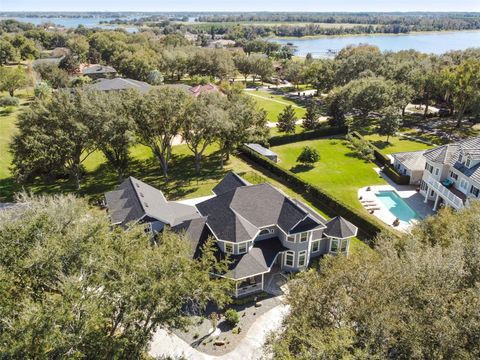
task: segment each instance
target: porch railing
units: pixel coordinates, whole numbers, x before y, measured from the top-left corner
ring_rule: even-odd
[[[237,289],[237,295],[239,296],[248,294],[260,291],[262,290],[262,286],[261,282],[256,284],[244,286],[240,288]]]
[[[447,202],[447,203],[453,207],[458,210],[459,209],[463,208],[464,204],[461,198],[460,198],[439,182],[432,177],[430,175],[427,180],[427,184],[442,196]]]

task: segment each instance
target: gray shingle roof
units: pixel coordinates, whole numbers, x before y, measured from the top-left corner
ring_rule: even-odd
[[[326,225],[327,228],[324,230],[324,234],[328,236],[343,239],[352,237],[357,235],[358,228],[354,225],[343,218],[338,216],[331,219]]]
[[[424,170],[426,161],[424,154],[425,150],[420,151],[404,152],[392,154],[393,157],[407,168],[411,170]]]
[[[212,191],[217,195],[219,195],[226,192],[237,188],[238,187],[250,185],[249,183],[232,171],[227,173],[225,177],[214,187]]]
[[[189,220],[187,220],[173,227],[172,226],[172,231],[185,234],[185,238],[189,241],[192,248],[192,258],[197,258],[201,256],[201,248],[207,239],[210,233],[206,224],[207,217],[200,217]]]
[[[89,89],[101,91],[117,91],[122,90],[133,89],[137,90],[142,93],[145,93],[149,91],[151,87],[149,84],[141,81],[131,79],[119,78],[115,78],[111,79],[101,79],[87,86]]]
[[[143,182],[132,177],[129,177],[117,187],[115,191],[108,192],[105,196],[107,207],[113,223],[124,225],[131,221],[137,221],[145,216],[162,222],[171,226],[175,226],[185,220],[199,217],[195,207],[174,202],[167,201],[161,191]]]
[[[228,256],[233,261],[229,266],[229,270],[228,277],[234,279],[240,279],[269,271],[276,257],[279,252],[287,250],[281,243],[277,237],[256,242],[250,251],[246,254],[240,255]],[[227,255],[218,251],[217,255],[219,259],[224,259]]]
[[[207,200],[196,205],[201,215],[208,217],[207,223],[218,239],[234,242],[246,241],[254,238],[260,228],[268,226],[277,225],[284,231],[288,233],[300,222],[310,215],[310,211],[300,206],[271,185],[265,183],[256,185],[240,186],[222,193],[213,198]],[[310,227],[323,225],[318,215],[310,220],[304,222],[299,226],[306,226]]]
[[[469,168],[458,162],[460,155],[468,156],[473,160],[480,160],[480,137],[475,137],[435,148],[431,150],[427,150],[424,155],[428,160],[439,163],[452,166],[459,171],[476,182],[480,182],[480,167],[478,164]]]
[[[88,66],[87,66],[83,68],[81,72],[84,75],[99,74],[116,73],[116,71],[113,67],[104,65],[96,64]]]

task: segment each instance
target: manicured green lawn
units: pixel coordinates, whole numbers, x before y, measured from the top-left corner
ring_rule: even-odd
[[[388,144],[386,141],[386,137],[377,135],[365,135],[364,138],[368,140],[373,144],[379,148],[384,154],[390,154],[400,152],[404,152],[422,150],[427,149],[432,147],[429,145],[402,137],[390,137]]]
[[[293,105],[297,118],[300,119],[304,117],[306,112],[305,108],[301,107],[294,102],[282,96],[278,95],[274,95],[267,92],[261,91],[248,91],[247,94],[250,94],[255,100],[259,108],[263,108],[267,113],[267,117],[270,122],[277,122],[278,116],[284,109],[287,105]]]
[[[326,138],[322,139],[312,140],[272,147],[272,151],[278,153],[280,161],[279,165],[295,173],[303,179],[312,184],[320,187],[327,191],[347,204],[364,212],[364,210],[357,198],[357,193],[358,189],[364,186],[386,184],[385,180],[378,175],[374,170],[375,165],[358,158],[354,152],[346,145],[348,144],[343,138]],[[297,164],[296,160],[301,151],[304,146],[309,146],[314,148],[320,153],[320,160],[311,169]]]

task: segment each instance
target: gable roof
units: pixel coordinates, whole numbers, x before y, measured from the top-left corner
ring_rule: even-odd
[[[232,190],[238,187],[250,185],[250,183],[249,183],[232,171],[231,171],[226,174],[226,175],[212,190],[214,194],[219,195],[226,192],[230,190]]]
[[[309,213],[314,211],[309,210],[290,199],[278,190],[269,184],[247,185],[239,186],[237,182],[232,189],[222,192],[216,196],[200,203],[196,206],[201,215],[207,217],[207,224],[218,239],[233,242],[240,242],[253,239],[262,227],[276,225],[286,233],[290,233],[301,230],[306,231],[318,227],[324,227],[320,215],[313,216]]]
[[[116,190],[105,194],[106,203],[111,219],[114,224],[126,225],[129,221],[137,221],[145,217],[157,220],[169,225],[174,226],[185,220],[200,217],[193,206],[167,201],[161,191],[133,177],[129,177],[118,186]]]
[[[98,81],[94,82],[88,86],[89,89],[101,91],[117,91],[122,90],[133,89],[137,90],[142,93],[145,93],[149,91],[151,87],[148,83],[136,80],[117,77],[112,79],[99,79]]]
[[[414,171],[417,170],[424,170],[426,161],[424,154],[425,154],[425,149],[420,151],[403,152],[391,154],[395,159],[407,168]]]
[[[249,252],[241,255],[228,255],[218,250],[216,253],[217,258],[220,260],[224,259],[228,256],[231,261],[229,265],[229,271],[227,275],[228,277],[236,280],[252,276],[263,273],[268,272],[272,266],[275,259],[279,252],[287,250],[281,243],[278,238],[275,237],[255,242]]]
[[[358,228],[354,225],[343,218],[338,216],[331,219],[326,225],[326,229],[324,230],[324,234],[330,237],[338,238],[343,239],[353,237],[357,235]]]
[[[246,146],[256,152],[264,156],[278,156],[277,154],[269,149],[264,147],[259,144],[253,143],[247,143]]]

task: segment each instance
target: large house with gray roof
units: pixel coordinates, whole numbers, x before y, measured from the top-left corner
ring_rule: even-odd
[[[408,159],[402,162],[402,166],[409,167],[408,171],[417,171],[422,164],[423,168],[421,179],[419,183],[420,188],[420,192],[425,198],[425,202],[433,201],[433,210],[437,210],[440,205],[447,205],[456,209],[460,209],[469,204],[470,201],[480,198],[480,137],[476,137],[437,147],[426,151],[394,154],[395,161],[394,166],[399,170],[395,163],[401,163],[402,159]]]
[[[113,224],[127,226],[131,223],[143,223],[153,235],[167,228],[177,232],[185,232],[186,241],[191,241],[193,258],[201,255],[202,244],[210,237],[215,239],[217,250],[216,254],[219,259],[227,257],[231,260],[228,274],[217,274],[231,279],[236,283],[235,292],[236,297],[266,290],[266,276],[275,272],[295,272],[305,269],[313,258],[326,254],[348,254],[350,241],[357,233],[357,227],[339,216],[328,221],[310,207],[302,202],[288,197],[283,193],[268,183],[252,185],[231,171],[213,188],[213,195],[189,203],[166,200],[161,191],[132,177],[128,178],[113,191],[105,194],[105,204]]]

